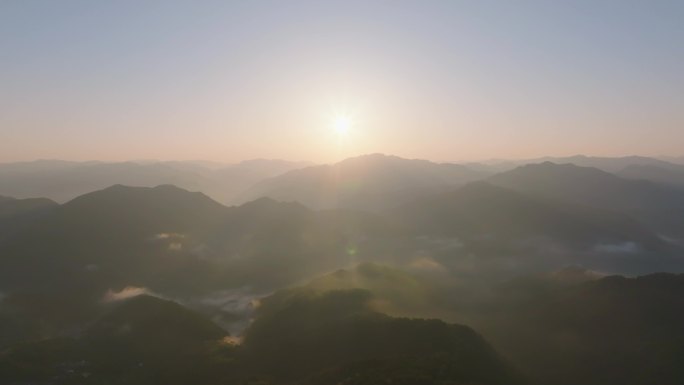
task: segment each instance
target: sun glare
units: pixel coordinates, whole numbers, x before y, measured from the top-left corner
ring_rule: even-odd
[[[345,116],[337,116],[334,120],[334,129],[338,136],[347,136],[349,133],[352,123],[350,118]]]

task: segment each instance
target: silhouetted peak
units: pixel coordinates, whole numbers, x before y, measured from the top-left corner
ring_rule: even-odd
[[[6,216],[4,217],[24,214],[30,212],[42,211],[43,210],[59,206],[56,202],[46,198],[35,198],[17,199],[5,197],[0,197],[0,217]]]
[[[218,204],[201,192],[191,192],[170,184],[159,185],[155,187],[149,187],[127,186],[119,184],[115,184],[107,188],[89,193],[78,197],[68,203],[69,204],[85,200],[91,200],[105,198],[109,199],[116,198],[127,199],[163,197],[170,198],[185,198],[206,200]]]
[[[117,303],[112,310],[94,324],[87,333],[91,337],[97,337],[120,336],[124,333],[132,337],[155,340],[159,337],[180,336],[206,340],[217,340],[229,334],[207,319],[176,302],[148,295],[140,295]]]
[[[82,217],[86,215],[95,218],[99,218],[104,221],[109,221],[127,218],[128,221],[150,221],[184,223],[192,218],[203,221],[219,217],[226,207],[199,192],[190,192],[172,185],[162,185],[155,187],[135,187],[119,185],[114,185],[108,188],[77,197],[61,206],[61,212],[69,217],[73,216]],[[122,215],[125,211],[126,215]]]
[[[573,181],[567,178],[585,178],[620,179],[614,175],[592,167],[584,167],[569,163],[558,164],[550,161],[540,163],[524,165],[503,173],[495,175],[491,179],[496,181],[519,177],[530,178],[562,178],[566,181]]]
[[[374,153],[372,154],[367,154],[349,158],[342,160],[336,164],[342,166],[356,164],[366,164],[370,165],[385,164],[396,162],[408,162],[411,160],[392,155],[388,155],[380,153]]]

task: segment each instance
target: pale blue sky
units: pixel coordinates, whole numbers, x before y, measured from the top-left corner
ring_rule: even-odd
[[[206,1],[60,1],[0,0],[0,161],[46,158],[120,160],[141,158],[235,160],[258,157],[298,159],[324,162],[362,153],[379,152],[437,160],[527,157],[583,153],[596,155],[657,154],[682,155],[684,140],[684,1]],[[349,115],[354,123],[348,136],[340,137],[331,129],[333,114]]]

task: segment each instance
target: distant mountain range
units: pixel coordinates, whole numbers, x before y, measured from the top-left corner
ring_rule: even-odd
[[[659,271],[677,271],[683,268],[682,247],[675,238],[662,237],[662,233],[677,235],[678,226],[668,233],[668,225],[682,219],[664,209],[675,211],[682,193],[676,189],[651,182],[625,180],[596,169],[548,164],[524,167],[491,177],[487,182],[476,182],[415,196],[412,201],[374,212],[344,209],[315,211],[301,204],[264,198],[233,207],[224,206],[203,194],[168,185],[151,188],[117,185],[78,197],[60,206],[47,200],[28,200],[24,210],[8,210],[0,228],[0,292],[12,295],[21,305],[32,309],[67,298],[62,307],[44,307],[42,318],[58,328],[87,319],[90,309],[110,290],[118,291],[131,286],[174,297],[198,298],[247,286],[263,292],[292,284],[313,275],[362,261],[390,262],[411,268],[441,270],[455,275],[502,276],[555,269],[571,264],[613,273],[638,274]],[[23,200],[4,199],[0,206],[19,205]]]
[[[449,190],[486,177],[488,173],[477,171],[461,165],[451,164],[440,164],[422,160],[412,160],[379,154],[372,154],[348,159],[332,165],[316,166],[290,172],[258,183],[241,195],[241,201],[248,201],[260,197],[268,197],[283,201],[297,201],[313,208],[349,208],[376,211],[411,201],[417,197]]]
[[[549,163],[528,165],[494,175],[473,171],[466,167],[377,155],[349,159],[332,166],[314,166],[292,171],[264,180],[246,192],[257,200],[229,208],[202,194],[167,185],[150,188],[117,185],[80,196],[60,206],[48,200],[19,200],[4,198],[0,203],[0,290],[46,290],[55,285],[80,297],[86,292],[99,297],[108,289],[131,285],[183,295],[257,284],[265,290],[289,284],[314,274],[359,261],[391,261],[407,265],[423,259],[443,268],[459,270],[465,263],[477,272],[484,268],[531,270],[560,268],[565,264],[581,264],[592,269],[632,274],[679,269],[684,235],[684,191],[670,184],[628,179],[594,168]],[[230,172],[261,173],[275,170],[272,160],[245,163]],[[73,170],[74,165],[57,162],[60,167]],[[44,166],[32,164],[21,167],[39,168]],[[80,285],[92,287],[85,292]],[[514,257],[517,264],[507,264]]]
[[[146,183],[169,178],[198,187],[191,190],[166,183],[151,187],[113,184],[59,203],[46,198],[0,197],[0,381],[38,382],[78,373],[98,373],[90,383],[178,383],[206,373],[231,383],[366,384],[390,377],[397,383],[469,383],[492,384],[527,382],[475,332],[467,327],[432,321],[392,318],[398,316],[440,317],[479,329],[539,383],[601,383],[603,377],[626,383],[636,372],[617,373],[624,366],[605,357],[616,357],[635,368],[640,352],[655,343],[658,358],[646,360],[649,375],[663,369],[665,383],[677,384],[678,350],[667,345],[667,336],[645,330],[659,323],[645,315],[650,310],[666,321],[662,329],[678,338],[680,277],[666,274],[623,280],[606,275],[684,272],[684,191],[677,182],[680,165],[636,157],[617,160],[590,159],[602,168],[550,162],[527,164],[501,172],[373,154],[319,167],[276,161],[252,161],[230,167],[203,164],[38,162],[0,166],[0,191],[62,187],[68,194],[118,178]],[[647,337],[635,339],[635,349],[600,334],[612,328],[605,321],[592,330],[591,314],[606,320],[611,311],[631,317],[630,327]],[[593,357],[606,371],[580,363],[585,345],[605,355]],[[177,363],[178,370],[160,378],[165,361]],[[214,198],[219,192],[240,205],[228,206]],[[240,348],[237,336],[228,337],[226,330],[246,331]],[[557,352],[567,341],[571,363]],[[615,339],[626,339],[630,329],[615,329]],[[660,302],[653,292],[673,292]],[[472,358],[483,366],[462,365]],[[633,299],[639,314],[629,313]]]
[[[494,184],[532,195],[599,208],[605,208],[624,212],[653,226],[657,231],[670,237],[684,237],[684,190],[669,185],[643,180],[634,180],[621,178],[613,174],[593,168],[576,166],[571,164],[560,165],[549,162],[524,166],[490,177],[489,181]]]
[[[292,162],[281,160],[256,159],[230,165],[209,164],[205,162],[156,162],[152,161],[111,163],[99,162],[72,162],[53,160],[0,164],[0,194],[20,198],[46,197],[62,203],[81,195],[117,184],[146,187],[151,187],[163,184],[172,184],[193,191],[201,191],[224,203],[230,203],[238,194],[260,180],[278,175],[290,170],[311,165],[307,162]]]
[[[650,166],[662,168],[668,168],[682,164],[681,160],[684,158],[675,158],[663,159],[639,156],[609,157],[600,157],[580,155],[565,157],[546,157],[516,160],[497,159],[489,161],[472,163],[465,163],[467,166],[493,172],[507,171],[520,166],[548,162],[559,164],[573,164],[578,166],[595,168],[612,173],[616,173],[630,166]]]
[[[117,184],[146,187],[152,187],[162,184],[172,184],[191,191],[200,191],[224,204],[239,204],[262,197],[285,201],[298,201],[312,208],[353,208],[367,210],[377,210],[405,203],[422,195],[444,191],[520,166],[548,162],[596,168],[627,179],[646,180],[684,188],[684,165],[673,158],[668,161],[653,158],[634,156],[615,158],[579,156],[560,158],[550,157],[516,161],[501,160],[482,163],[435,163],[423,160],[412,160],[380,154],[372,154],[344,160],[335,164],[316,166],[307,162],[292,162],[281,160],[256,159],[230,165],[198,161],[143,161],[114,163],[96,162],[76,162],[49,160],[0,164],[0,195],[22,198],[44,197],[63,203],[80,195]]]

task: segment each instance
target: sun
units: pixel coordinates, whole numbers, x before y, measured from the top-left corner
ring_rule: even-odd
[[[338,136],[348,136],[350,129],[352,125],[352,122],[350,118],[346,116],[338,116],[334,118],[333,127],[335,131]]]

